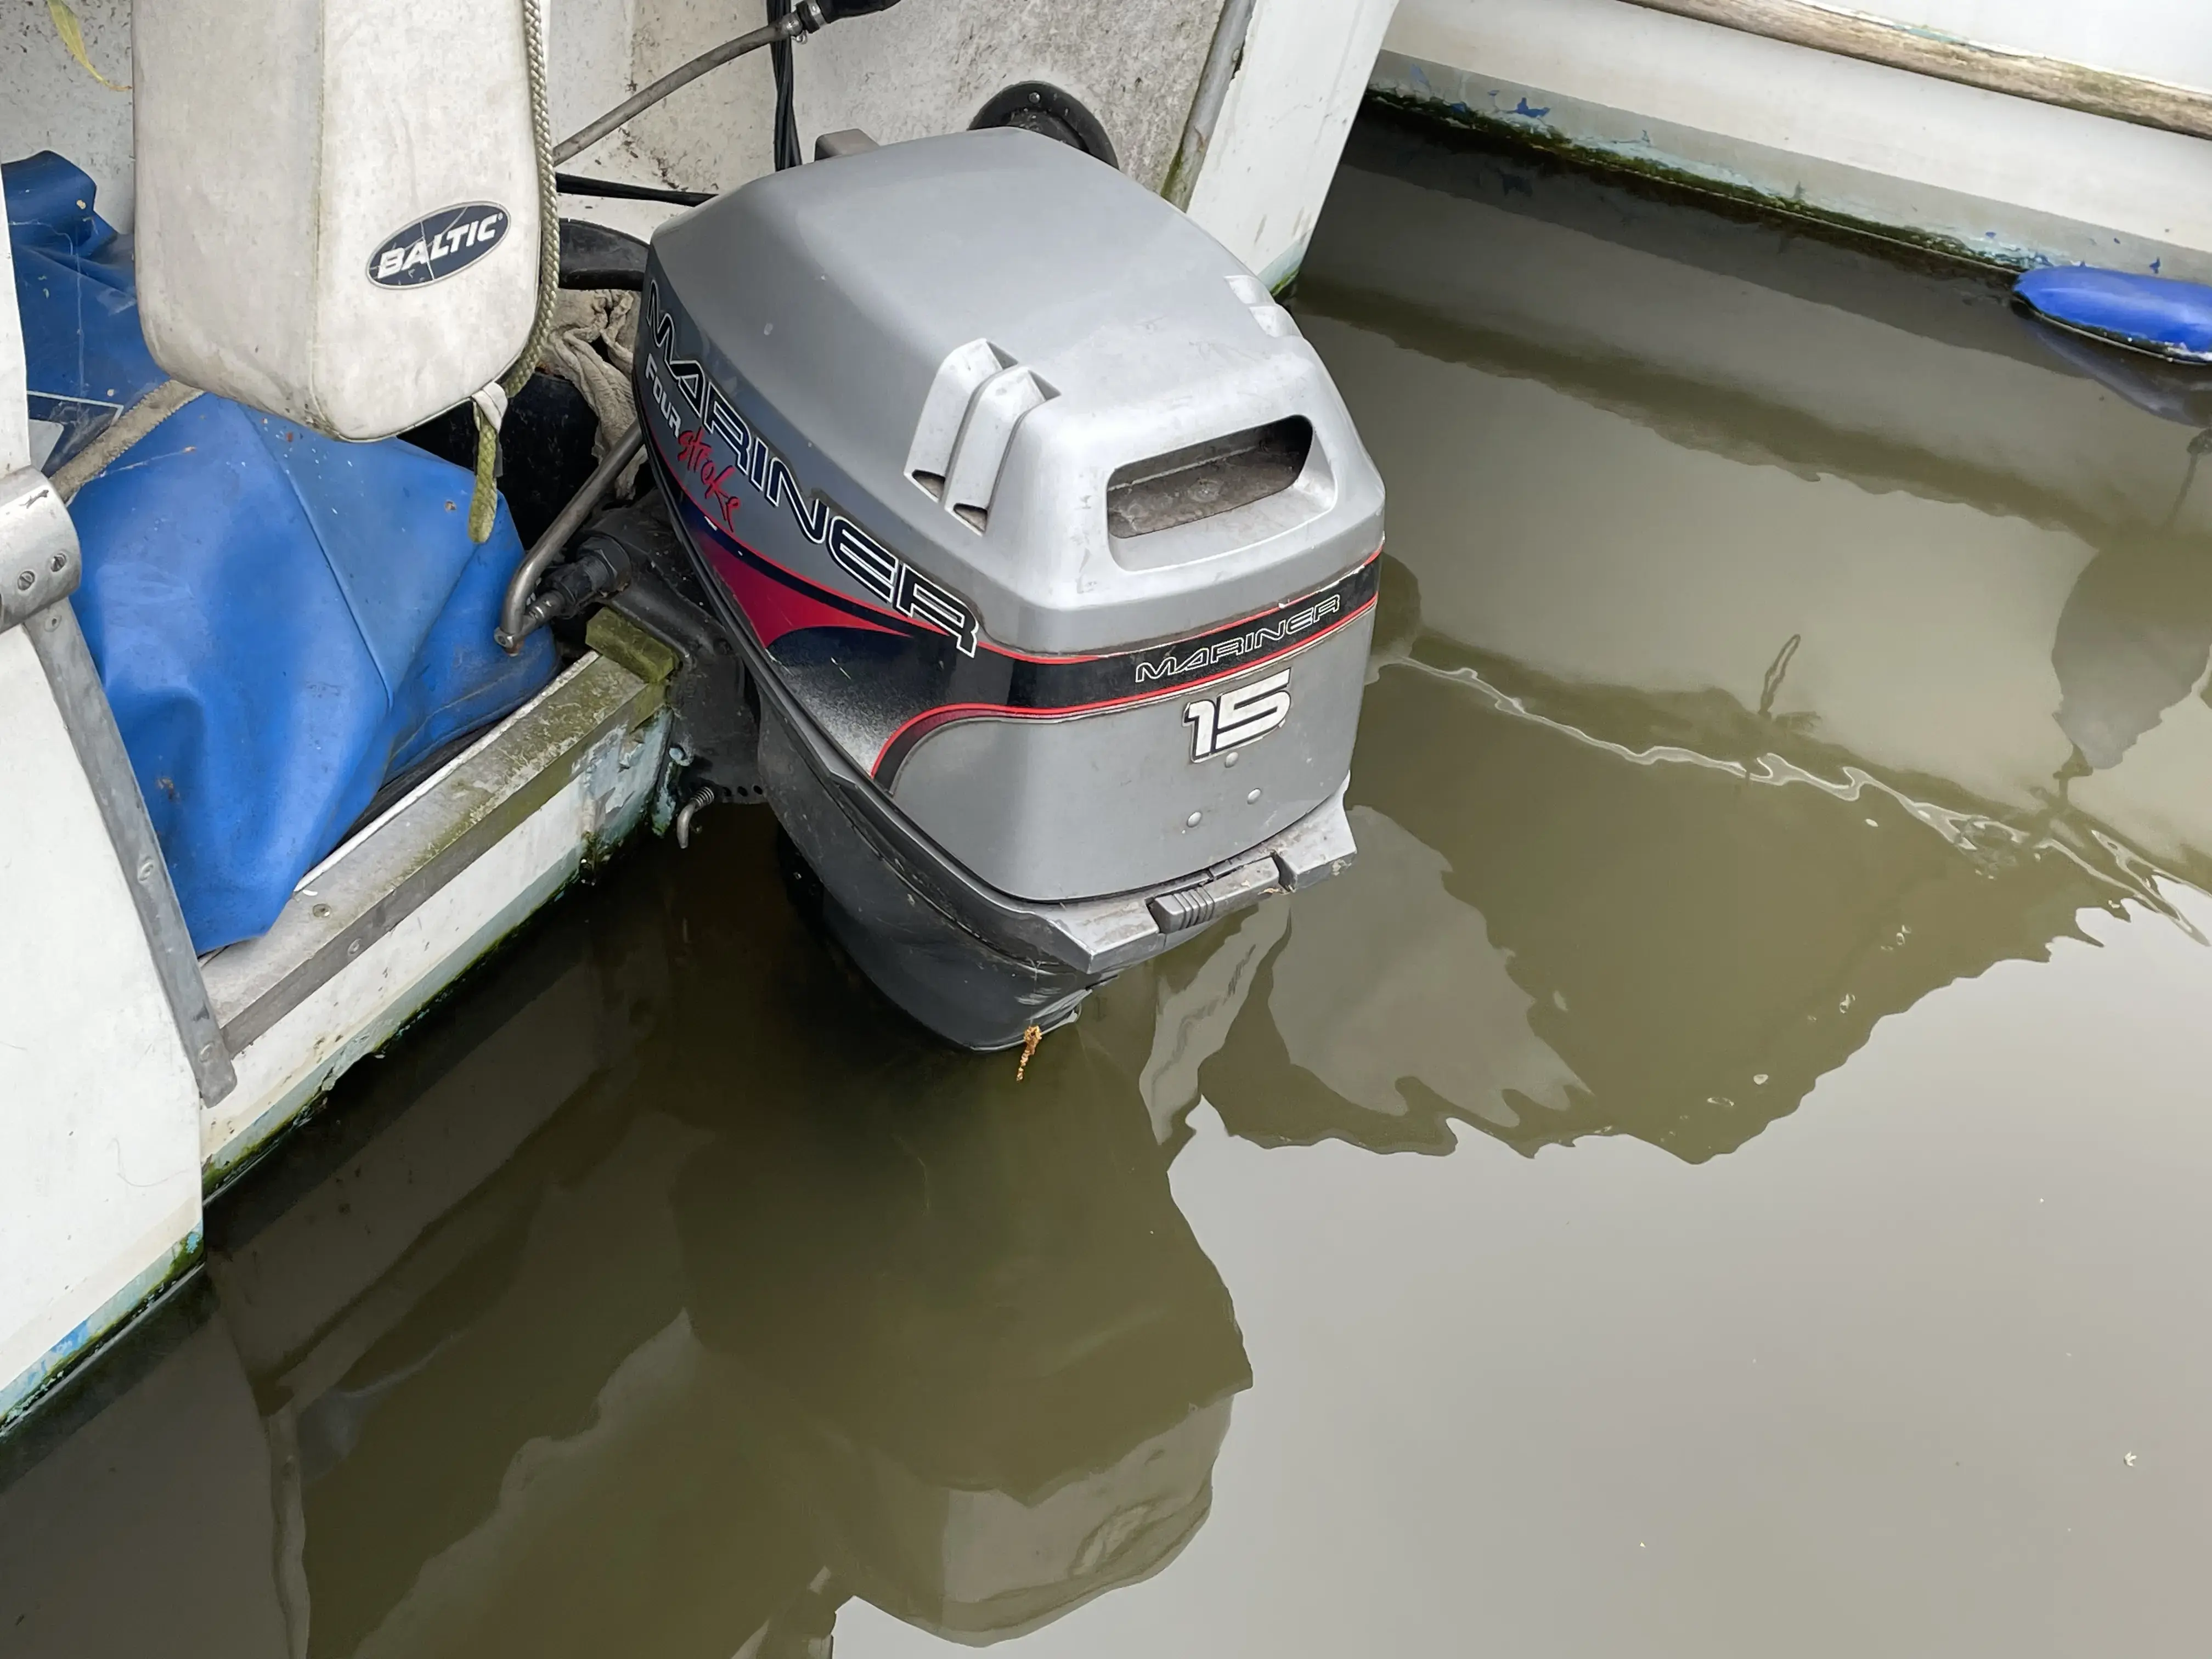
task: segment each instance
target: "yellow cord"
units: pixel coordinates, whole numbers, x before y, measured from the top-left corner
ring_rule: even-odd
[[[111,91],[127,93],[132,89],[128,83],[118,83],[102,74],[92,63],[84,43],[78,17],[65,0],[47,0],[48,10],[61,41],[78,64],[99,83]]]
[[[500,435],[480,405],[476,405],[477,447],[474,483],[470,508],[468,532],[471,542],[480,545],[489,538],[495,526],[499,501],[495,474]]]

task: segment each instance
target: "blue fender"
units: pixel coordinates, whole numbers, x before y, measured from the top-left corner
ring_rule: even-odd
[[[2057,325],[2177,360],[2212,362],[2212,287],[2181,280],[2081,266],[2059,266],[2034,270],[2017,278],[2014,292],[2033,313]]]

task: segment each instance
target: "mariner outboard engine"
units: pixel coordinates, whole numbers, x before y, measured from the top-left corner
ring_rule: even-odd
[[[827,925],[875,983],[923,1024],[970,1048],[1004,1048],[1065,1021],[1091,988],[1234,909],[1340,871],[1354,851],[1343,807],[1376,591],[1383,489],[1322,362],[1261,283],[1180,211],[1097,161],[1031,133],[999,128],[871,149],[763,177],[665,224],[653,238],[635,364],[647,446],[702,589],[739,647],[758,721],[758,776],[778,819],[820,884]]]

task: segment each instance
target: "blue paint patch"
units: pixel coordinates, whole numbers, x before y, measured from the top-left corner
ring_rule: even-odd
[[[1530,107],[1524,95],[1519,99],[1516,107],[1508,113],[1535,119],[1542,119],[1550,114],[1550,106]]]
[[[204,1239],[203,1229],[198,1224],[97,1310],[52,1345],[41,1358],[12,1380],[0,1381],[0,1433],[9,1430],[27,1408],[90,1354],[198,1260]]]

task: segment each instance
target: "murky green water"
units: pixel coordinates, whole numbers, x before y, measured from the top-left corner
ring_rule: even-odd
[[[1363,860],[1346,878],[1250,914],[1106,991],[1032,1065],[945,1054],[905,1028],[792,915],[763,816],[715,814],[690,854],[651,846],[565,903],[214,1210],[207,1275],[0,1455],[0,1653],[51,1656],[801,1656],[869,1659],[1007,1639],[1023,1654],[2184,1655],[2201,1650],[2212,1516],[2212,480],[2191,479],[2191,435],[2065,368],[1984,286],[1371,124],[1358,131],[1299,299],[1392,489],[1390,567],[1352,789]]]

